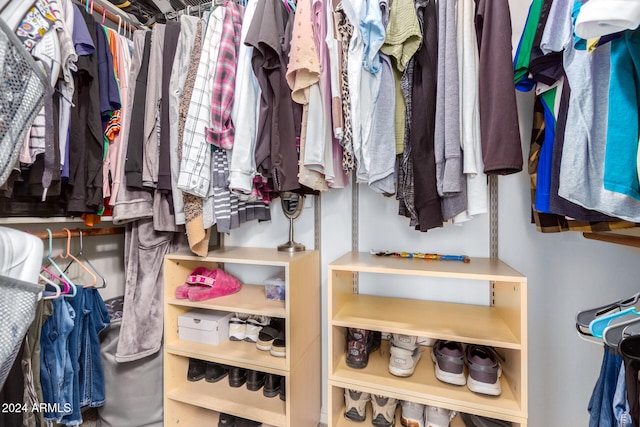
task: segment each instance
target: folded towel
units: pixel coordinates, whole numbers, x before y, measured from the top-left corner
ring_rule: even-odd
[[[575,28],[575,34],[584,39],[590,39],[595,38],[629,29],[636,29],[640,24],[640,1],[634,0],[591,0],[582,6],[576,19]]]

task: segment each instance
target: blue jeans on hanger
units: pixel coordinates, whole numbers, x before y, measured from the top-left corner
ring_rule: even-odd
[[[618,377],[622,361],[622,357],[614,353],[608,346],[604,346],[604,354],[600,374],[593,391],[588,407],[588,411],[590,415],[589,423],[589,427],[610,427],[615,425],[614,418],[613,403],[618,381]]]
[[[80,351],[82,344],[82,333],[86,319],[87,312],[84,308],[85,290],[79,283],[76,287],[76,295],[72,298],[68,299],[76,314],[74,322],[74,326],[69,336],[69,352],[71,359],[74,373],[71,390],[72,402],[71,411],[65,414],[61,423],[68,425],[78,425],[82,423],[80,400],[80,389],[79,384],[80,366],[79,361]]]
[[[73,382],[74,372],[68,346],[68,339],[74,327],[75,312],[73,308],[65,298],[61,297],[53,300],[53,314],[43,323],[40,342],[41,348],[41,373],[40,378],[43,394],[43,402],[53,405],[46,409],[55,409],[51,412],[45,411],[44,416],[45,420],[61,421],[63,414],[71,409]]]
[[[613,399],[613,410],[615,418],[617,422],[616,427],[633,427],[631,417],[629,412],[630,410],[626,394],[626,384],[624,360],[621,364],[621,366]]]
[[[85,288],[84,309],[87,314],[83,332],[83,343],[80,353],[80,367],[82,374],[80,377],[80,406],[84,407],[88,406],[93,407],[103,406],[105,401],[105,385],[104,374],[100,351],[100,343],[99,334],[103,330],[110,324],[109,314],[106,306],[97,289],[93,288]]]

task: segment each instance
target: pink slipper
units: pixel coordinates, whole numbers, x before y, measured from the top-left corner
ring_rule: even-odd
[[[188,297],[190,301],[200,301],[231,294],[238,292],[240,290],[241,284],[239,280],[233,276],[220,269],[215,269],[202,279],[202,283],[198,283],[198,286],[192,286],[188,291]]]
[[[187,299],[189,290],[197,281],[197,277],[202,275],[206,275],[212,272],[205,267],[198,267],[193,270],[187,278],[184,284],[178,286],[175,290],[175,297],[178,299]]]

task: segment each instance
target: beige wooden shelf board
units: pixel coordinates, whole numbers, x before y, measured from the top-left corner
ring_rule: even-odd
[[[246,368],[283,375],[287,373],[286,358],[273,356],[267,351],[262,351],[257,349],[255,343],[245,342],[235,342],[227,339],[217,345],[210,345],[191,341],[179,340],[165,343],[165,350],[169,353],[181,356],[189,357],[226,364],[226,363]]]
[[[273,248],[239,247],[230,246],[213,250],[209,252],[207,256],[195,259],[191,251],[185,250],[170,254],[169,258],[175,260],[183,260],[200,262],[204,263],[209,262],[220,262],[244,264],[259,265],[286,266],[290,263],[296,260],[310,255],[314,251],[300,252],[292,254],[277,251],[277,249]]]
[[[207,409],[247,418],[281,427],[286,427],[285,403],[277,397],[269,398],[263,396],[262,390],[250,391],[244,386],[237,388],[230,387],[226,378],[216,383],[209,383],[204,380],[193,382],[186,382],[182,385],[166,392],[167,398],[192,405]],[[247,408],[251,408],[251,414],[247,413]],[[213,425],[208,423],[202,425]]]
[[[219,419],[219,413],[211,410],[172,400],[168,400],[170,405],[181,406],[181,411],[177,414],[173,414],[173,418],[169,417],[165,417],[164,422],[164,426],[195,427],[200,427],[208,425],[217,426]]]
[[[461,279],[494,280],[525,282],[527,278],[500,260],[487,258],[472,258],[468,264],[458,261],[440,261],[391,257],[381,257],[362,252],[351,252],[329,264],[329,269],[334,270],[423,276],[440,277]]]
[[[285,301],[274,301],[266,299],[263,285],[259,285],[243,284],[239,292],[229,295],[218,297],[203,301],[193,302],[187,299],[170,299],[167,303],[172,305],[196,308],[220,310],[230,312],[239,312],[249,314],[258,314],[267,316],[284,318],[286,316]]]
[[[388,393],[412,401],[420,401],[436,406],[472,413],[492,413],[496,418],[516,420],[520,418],[526,418],[510,388],[504,375],[501,378],[502,396],[489,396],[472,392],[465,386],[455,386],[441,382],[435,376],[434,367],[428,348],[423,353],[413,375],[405,378],[394,376],[388,372],[389,355],[388,348],[384,353],[377,351],[370,355],[368,366],[364,369],[353,369],[347,366],[343,354],[333,373],[329,373],[329,384],[345,388],[350,388],[371,392],[378,389],[378,394],[384,395]]]
[[[500,316],[494,307],[385,297],[359,294],[350,294],[344,297],[347,301],[331,320],[334,326],[359,328],[411,335],[427,336],[432,338],[453,340],[505,348],[521,349],[521,344],[506,323]]]

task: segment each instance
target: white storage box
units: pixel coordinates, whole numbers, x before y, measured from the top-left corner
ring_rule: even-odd
[[[193,341],[207,344],[216,345],[228,338],[229,321],[233,313],[220,311],[199,309],[195,309],[184,314],[178,317],[178,326],[179,338],[182,340]]]

